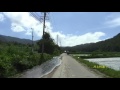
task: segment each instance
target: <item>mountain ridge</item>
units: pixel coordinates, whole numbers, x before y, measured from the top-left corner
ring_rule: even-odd
[[[28,39],[24,39],[10,36],[2,35],[0,35],[0,41],[5,42],[15,42],[23,44],[32,44],[32,41],[32,40]],[[34,41],[33,41],[34,43],[38,40]]]
[[[94,43],[90,43],[78,45],[71,47],[60,47],[64,50],[65,50],[73,52],[87,52],[100,51],[104,51],[108,52],[106,51],[111,52],[117,52],[115,51],[119,52],[120,50],[120,33],[118,33],[118,34],[111,38],[101,41]]]

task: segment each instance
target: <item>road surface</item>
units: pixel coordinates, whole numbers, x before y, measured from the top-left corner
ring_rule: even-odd
[[[103,75],[99,73],[97,73],[87,67],[86,67],[82,64],[78,62],[73,58],[65,53],[64,53],[60,56],[62,56],[62,62],[60,66],[56,68],[53,72],[43,77],[44,78],[104,78],[104,75]]]

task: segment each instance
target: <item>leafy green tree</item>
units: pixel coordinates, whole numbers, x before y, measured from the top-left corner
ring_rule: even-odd
[[[37,43],[39,47],[39,48],[38,52],[41,53],[42,53],[42,45],[44,42],[44,53],[51,54],[58,54],[60,51],[60,47],[59,49],[58,45],[55,44],[52,38],[51,38],[49,33],[45,32],[44,37],[42,35],[42,39],[37,42]]]

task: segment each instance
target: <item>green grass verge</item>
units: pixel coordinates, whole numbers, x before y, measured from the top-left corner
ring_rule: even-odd
[[[120,71],[117,71],[113,69],[109,68],[105,66],[102,66],[98,64],[91,62],[88,61],[81,58],[76,57],[78,56],[73,56],[73,58],[74,58],[78,61],[87,65],[89,68],[94,69],[95,69],[108,76],[112,78],[120,78]]]

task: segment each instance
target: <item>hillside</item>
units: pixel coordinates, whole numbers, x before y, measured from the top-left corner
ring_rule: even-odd
[[[5,42],[17,42],[23,44],[32,44],[32,40],[26,39],[22,39],[14,37],[8,36],[0,35],[0,41]],[[34,43],[36,42],[35,40]]]
[[[63,50],[67,50],[73,52],[89,52],[98,51],[113,52],[120,52],[120,33],[118,34],[112,38],[102,41],[95,43],[90,43],[86,44],[78,45],[71,47],[62,47]]]

